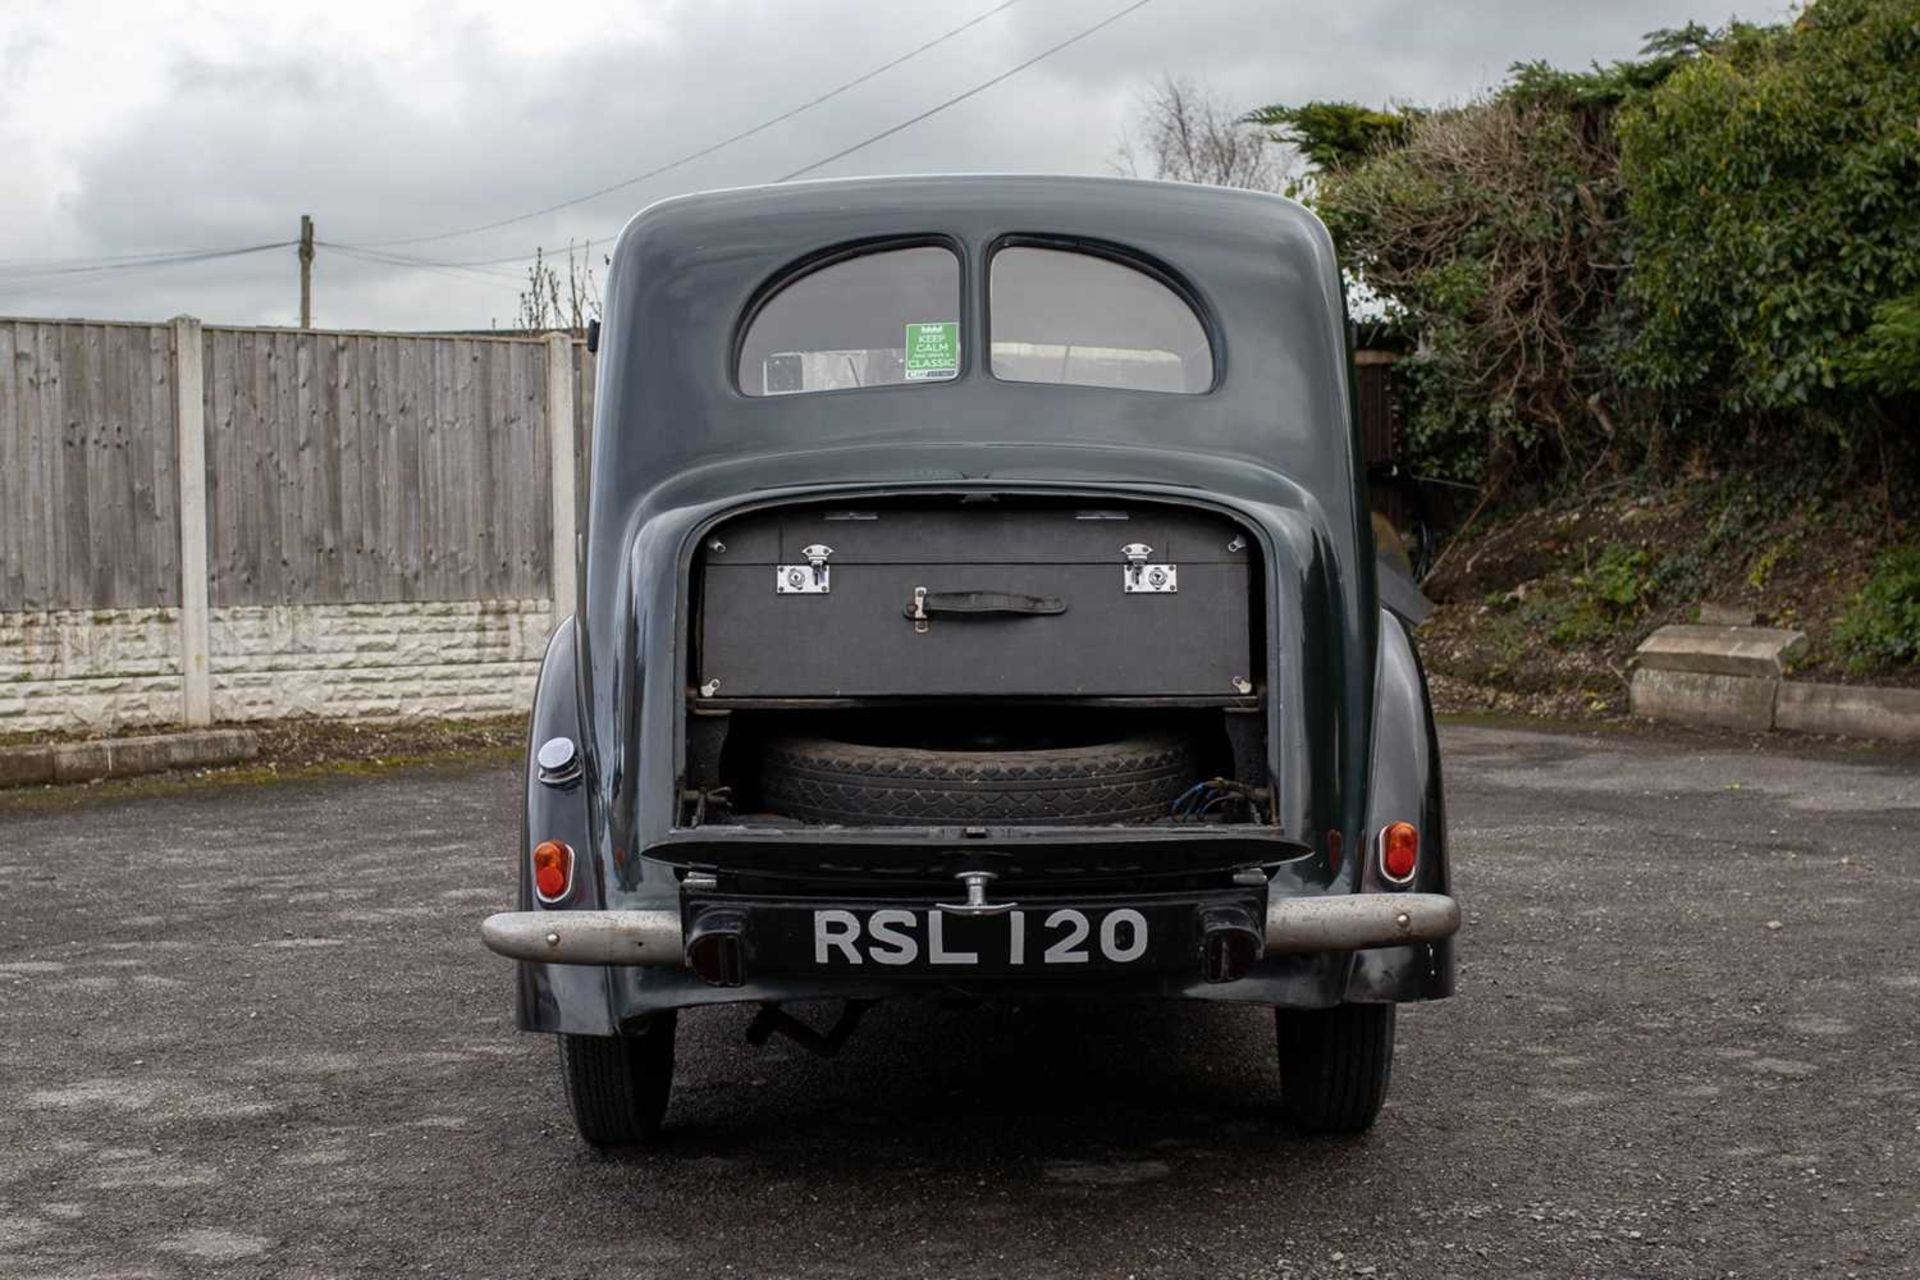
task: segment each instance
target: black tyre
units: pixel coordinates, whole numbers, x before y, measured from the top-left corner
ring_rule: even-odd
[[[676,1018],[672,1010],[654,1016],[642,1033],[616,1036],[560,1035],[561,1070],[569,1106],[581,1137],[596,1148],[646,1143],[658,1135],[670,1092],[673,1067]]]
[[[762,747],[760,782],[763,803],[773,812],[812,821],[870,825],[899,823],[1012,824],[1099,824],[1150,820],[1167,814],[1173,801],[1199,777],[1200,752],[1190,736],[1172,732],[1144,732],[1110,741],[1015,750],[999,747],[936,749],[886,744],[872,745],[809,736],[772,739]]]
[[[1345,1004],[1331,1008],[1310,1010],[1276,1009],[1276,1021],[1283,1107],[1300,1129],[1313,1133],[1360,1133],[1372,1126],[1388,1094],[1394,1040],[1395,1006],[1391,1004]]]

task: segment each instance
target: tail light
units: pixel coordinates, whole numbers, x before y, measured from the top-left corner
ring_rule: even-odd
[[[1408,822],[1395,822],[1384,828],[1380,836],[1380,866],[1383,877],[1391,883],[1405,884],[1413,878],[1418,861],[1419,839],[1417,828]]]
[[[551,903],[565,898],[570,890],[573,871],[573,851],[566,843],[549,839],[535,846],[532,857],[536,895],[542,902]]]

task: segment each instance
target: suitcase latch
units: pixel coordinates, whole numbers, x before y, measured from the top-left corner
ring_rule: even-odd
[[[827,594],[830,589],[830,571],[827,561],[834,549],[823,544],[811,544],[801,550],[807,561],[806,565],[778,565],[776,575],[776,594]]]
[[[1127,561],[1124,571],[1124,592],[1129,593],[1173,593],[1177,591],[1177,565],[1149,562],[1153,550],[1148,544],[1135,542],[1127,544],[1121,550]]]

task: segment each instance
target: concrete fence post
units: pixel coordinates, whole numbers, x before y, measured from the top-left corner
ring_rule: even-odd
[[[198,319],[179,315],[172,323],[180,557],[179,623],[182,684],[182,721],[190,727],[211,724],[209,603],[208,596],[208,532],[206,498],[206,460],[202,325]]]
[[[550,452],[552,530],[550,583],[553,599],[552,622],[555,627],[575,610],[577,599],[576,536],[577,524],[576,434],[572,342],[570,335],[558,333],[548,335],[546,421]]]

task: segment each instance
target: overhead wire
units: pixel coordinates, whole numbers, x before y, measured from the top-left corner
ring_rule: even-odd
[[[828,156],[793,170],[773,181],[783,183],[815,171],[907,129],[1007,80],[1042,61],[1087,38],[1149,4],[1153,0],[1136,0],[1102,20],[1053,45],[1002,73],[895,125],[877,132]]]
[[[761,133],[848,92],[934,48],[1018,4],[1022,0],[1005,0],[993,7],[902,54],[827,91],[752,126],[628,178],[580,195],[520,214],[481,224],[430,234],[390,240],[361,242],[356,248],[390,248],[473,235],[530,220],[613,193],[694,162]]]
[[[459,263],[442,262],[405,255],[369,251],[360,247],[317,240],[316,247],[329,249],[351,258],[378,265],[394,266],[433,272],[457,278],[474,278],[493,283],[512,282],[524,284],[524,277],[519,273]]]
[[[1135,0],[1099,21],[1048,47],[1010,68],[904,120],[867,136],[833,153],[774,179],[776,183],[786,182],[815,171],[889,137],[896,135],[1017,75],[1044,60],[1088,38],[1149,4],[1153,0]],[[530,253],[501,258],[461,261],[414,259],[415,264],[454,268],[474,268],[528,263],[543,255],[552,256],[543,249]],[[610,235],[590,238],[606,240]]]
[[[853,78],[758,123],[629,178],[541,208],[475,226],[397,239],[351,243],[329,242],[325,246],[343,252],[350,249],[372,251],[453,238],[492,230],[540,217],[621,190],[703,158],[774,127],[846,93],[939,46],[1023,1],[1004,0],[991,8]],[[10,282],[74,273],[92,273],[174,263],[188,263],[294,246],[295,240],[223,249],[164,250],[132,254],[28,260],[0,260],[0,278]],[[457,263],[426,259],[398,260],[393,264],[421,268],[458,269],[531,261],[536,255],[528,254],[476,263]]]
[[[30,282],[67,276],[108,274],[237,257],[295,246],[296,240],[275,242],[219,249],[192,250],[94,259],[46,260],[42,263],[18,262],[0,265],[0,283]]]
[[[394,247],[453,238],[512,225],[620,190],[697,160],[770,128],[846,92],[943,43],[1022,1],[1005,0],[1000,4],[868,72],[754,126],[642,173],[583,195],[522,214],[476,226],[422,236],[374,242],[316,242],[319,246],[373,263],[501,281],[511,274],[487,269],[529,263],[549,254],[542,250],[514,256],[462,261],[437,259],[393,252]],[[224,249],[167,251],[96,258],[0,262],[0,285],[29,285],[70,275],[97,275],[235,257],[296,246],[297,241],[286,240]],[[1153,0],[1134,1],[998,74],[909,117],[772,180],[779,184],[814,172],[917,125],[1008,80],[1149,5]],[[583,246],[589,250],[600,236],[586,239]]]

